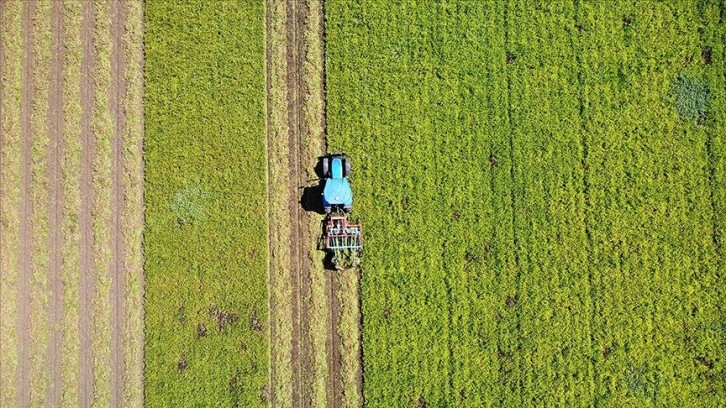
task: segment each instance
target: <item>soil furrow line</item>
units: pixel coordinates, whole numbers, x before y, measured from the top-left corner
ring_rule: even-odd
[[[110,109],[114,124],[111,146],[112,152],[111,175],[112,187],[112,201],[110,223],[110,232],[111,257],[110,274],[112,283],[111,288],[111,387],[110,402],[112,407],[122,406],[123,400],[123,373],[125,365],[123,352],[122,337],[125,324],[125,306],[124,302],[125,284],[124,256],[125,238],[121,229],[121,210],[124,204],[124,185],[122,176],[123,166],[123,143],[122,136],[125,125],[125,115],[121,105],[121,100],[126,87],[125,80],[122,74],[122,69],[124,62],[124,54],[121,49],[125,18],[122,0],[115,0],[112,5],[112,18],[111,31],[112,43],[111,70]]]
[[[65,154],[65,147],[63,131],[63,70],[65,63],[65,47],[61,46],[65,40],[63,3],[53,1],[51,11],[52,51],[50,73],[48,126],[50,137],[48,168],[48,178],[50,190],[48,197],[49,231],[48,237],[50,253],[48,273],[48,281],[50,285],[50,304],[48,323],[50,333],[47,354],[47,368],[49,381],[46,393],[46,405],[57,407],[61,406],[62,385],[61,358],[63,331],[62,327],[64,288],[61,276],[63,243],[64,242],[62,226],[63,212],[63,179],[61,163]]]
[[[30,363],[29,347],[30,343],[29,323],[31,318],[30,301],[30,286],[32,271],[31,223],[32,211],[31,193],[32,165],[32,135],[31,126],[34,64],[34,57],[32,49],[33,37],[32,29],[35,6],[35,1],[28,1],[23,3],[23,80],[21,102],[21,133],[22,137],[21,152],[21,188],[19,236],[18,261],[19,276],[18,281],[18,311],[17,320],[18,346],[17,385],[18,406],[24,407],[29,405],[30,401],[29,375]]]
[[[94,290],[93,286],[94,278],[93,221],[92,216],[94,192],[93,183],[93,169],[96,147],[96,141],[91,128],[91,121],[94,109],[93,73],[95,53],[93,39],[95,20],[95,8],[93,2],[87,1],[83,3],[83,12],[81,32],[83,47],[83,56],[81,70],[81,104],[82,108],[81,123],[82,155],[80,188],[81,208],[79,219],[79,227],[81,238],[79,331],[80,335],[80,368],[79,385],[80,407],[89,407],[93,400],[93,367],[91,333],[93,321],[93,313],[92,300],[94,296]]]

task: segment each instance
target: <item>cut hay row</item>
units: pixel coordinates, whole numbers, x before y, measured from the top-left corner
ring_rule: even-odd
[[[329,370],[329,361],[333,341],[337,341],[331,335],[334,328],[330,323],[331,315],[330,311],[331,303],[329,290],[330,276],[336,272],[325,270],[323,263],[323,253],[317,250],[317,239],[320,234],[320,227],[323,217],[309,211],[306,218],[308,224],[301,227],[307,230],[304,235],[309,238],[308,246],[302,248],[311,255],[305,259],[309,272],[309,314],[308,323],[310,335],[310,355],[309,359],[311,367],[308,372],[312,375],[310,395],[312,406],[327,406],[333,404],[332,381],[337,381]],[[302,41],[304,56],[302,63],[302,79],[306,92],[303,96],[304,103],[302,117],[305,133],[302,137],[300,160],[306,171],[302,176],[309,184],[317,181],[315,167],[319,156],[325,153],[324,118],[323,65],[323,45],[322,41],[323,17],[323,6],[320,0],[308,0],[305,5],[305,23]]]
[[[120,294],[126,303],[124,320],[126,324],[122,328],[122,348],[124,357],[123,380],[124,387],[122,407],[143,407],[143,357],[144,335],[143,313],[144,289],[142,234],[144,221],[143,196],[143,132],[144,128],[143,115],[143,31],[144,3],[139,0],[131,0],[124,3],[123,11],[126,15],[126,23],[122,43],[125,65],[121,74],[125,76],[127,87],[121,102],[122,108],[125,112],[126,126],[122,131],[124,160],[123,165],[123,181],[125,189],[121,218],[121,226],[125,241],[123,262],[126,275],[126,293]]]
[[[82,7],[81,2],[71,1],[63,1],[64,27],[65,65],[63,69],[63,133],[65,148],[65,153],[62,164],[63,186],[63,235],[64,239],[62,259],[62,280],[66,283],[64,290],[62,328],[63,326],[63,341],[61,358],[62,390],[61,406],[79,405],[79,375],[80,371],[79,358],[80,349],[79,322],[80,245],[81,241],[78,220],[81,209],[80,187],[81,161],[81,104],[80,100],[82,49],[81,29]]]
[[[9,2],[0,7],[0,69],[2,81],[0,85],[3,97],[0,101],[0,114],[1,118],[0,141],[0,251],[3,255],[0,259],[0,267],[2,274],[0,281],[0,370],[3,374],[0,378],[0,406],[15,406],[17,397],[16,372],[18,364],[16,321],[17,311],[18,250],[20,191],[21,112],[22,66],[23,49],[22,38],[22,2]]]
[[[51,34],[50,25],[51,2],[36,2],[32,19],[32,49],[34,66],[32,76],[23,80],[32,82],[32,108],[30,122],[30,128],[32,135],[32,158],[30,194],[31,204],[31,251],[32,276],[30,280],[30,297],[29,370],[29,404],[35,406],[44,404],[49,377],[47,367],[49,331],[48,318],[51,294],[48,279],[49,254],[48,239],[48,158],[50,141],[48,123],[49,100],[50,56]]]

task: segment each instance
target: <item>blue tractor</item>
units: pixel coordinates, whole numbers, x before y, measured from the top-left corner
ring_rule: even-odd
[[[353,200],[351,187],[348,178],[351,173],[351,161],[344,153],[331,153],[322,158],[323,191],[322,196],[323,207],[327,215],[324,222],[323,241],[322,247],[329,253],[331,262],[337,270],[358,265],[360,252],[362,248],[362,225],[349,223],[348,216],[352,209]]]
[[[324,182],[323,199],[323,206],[326,213],[331,213],[334,209],[339,209],[345,212],[351,212],[353,203],[352,192],[348,179],[351,169],[350,159],[344,153],[332,153],[322,158],[322,166]]]

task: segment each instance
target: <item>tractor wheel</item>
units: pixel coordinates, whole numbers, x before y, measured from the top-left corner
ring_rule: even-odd
[[[324,178],[328,177],[329,165],[329,160],[326,156],[322,161],[322,166],[323,178]]]
[[[351,164],[350,159],[347,159],[347,157],[344,161],[344,177],[350,177],[351,175]]]

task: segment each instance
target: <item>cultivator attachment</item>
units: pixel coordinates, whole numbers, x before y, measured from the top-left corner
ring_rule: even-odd
[[[324,244],[324,249],[331,254],[331,261],[337,270],[358,265],[360,252],[362,248],[362,226],[358,224],[349,224],[347,215],[343,214],[341,215],[330,215],[326,218],[323,238]]]

